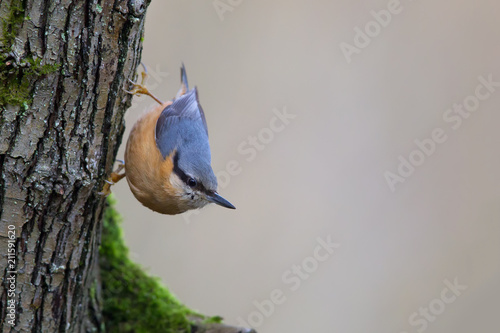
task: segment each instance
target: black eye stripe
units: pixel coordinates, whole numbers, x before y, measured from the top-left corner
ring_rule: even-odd
[[[178,164],[179,158],[179,154],[176,150],[173,157],[173,163],[174,167],[173,168],[173,172],[176,173],[183,182],[187,183],[187,182],[189,178],[184,172],[184,171],[180,169]]]
[[[198,181],[194,178],[189,176],[182,170],[180,168],[178,163],[179,159],[179,154],[176,150],[173,157],[173,165],[174,163],[173,171],[185,184],[193,188],[193,189],[197,189],[201,191],[206,193],[208,192],[201,182]],[[194,185],[192,181],[194,181]]]

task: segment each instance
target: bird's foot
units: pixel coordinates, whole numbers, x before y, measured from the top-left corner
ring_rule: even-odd
[[[111,193],[111,186],[118,182],[119,181],[126,176],[126,172],[120,173],[125,167],[125,165],[123,160],[116,160],[120,163],[115,171],[111,173],[110,177],[106,180],[104,181],[105,183],[101,192],[98,192],[99,195],[106,197]]]
[[[140,84],[129,79],[128,80],[132,85],[132,89],[130,90],[122,89],[126,92],[130,94],[138,96],[143,95],[147,95],[151,97],[157,102],[162,105],[164,103],[155,96],[146,88],[145,83],[147,79],[148,75],[146,66],[142,63],[140,64],[143,66],[144,70],[141,74],[142,78]]]

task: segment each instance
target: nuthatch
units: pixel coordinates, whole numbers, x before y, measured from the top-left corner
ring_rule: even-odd
[[[102,194],[106,195],[110,193],[110,186],[126,176],[130,188],[135,197],[145,206],[157,212],[164,214],[179,214],[191,209],[200,208],[210,203],[215,203],[224,207],[234,209],[233,205],[217,193],[217,179],[211,167],[211,155],[208,137],[208,131],[205,116],[198,99],[197,87],[189,90],[184,64],[181,68],[181,87],[173,100],[163,103],[149,92],[144,85],[147,74],[145,66],[141,84],[134,83],[134,89],[128,93],[139,95],[144,93],[155,99],[160,105],[154,108],[139,119],[131,130],[126,147],[125,160],[106,182]],[[125,173],[118,173],[125,168]]]

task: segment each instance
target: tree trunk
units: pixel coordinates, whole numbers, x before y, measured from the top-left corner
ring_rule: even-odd
[[[123,116],[132,98],[122,90],[133,77],[141,55],[145,12],[150,1],[132,0],[99,1],[69,0],[0,0],[0,15],[3,25],[0,36],[0,263],[2,282],[0,293],[0,326],[3,332],[72,332],[103,331],[99,295],[98,250],[104,199],[98,194],[107,175],[111,170],[124,130]]]

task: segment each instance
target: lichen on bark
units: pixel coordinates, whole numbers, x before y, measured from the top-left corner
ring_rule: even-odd
[[[42,64],[42,59],[36,57],[31,54],[25,54],[23,58],[19,57],[13,48],[18,30],[24,20],[29,20],[30,18],[24,15],[25,9],[21,0],[13,0],[1,23],[0,46],[0,106],[13,105],[17,105],[22,106],[26,109],[31,102],[30,89],[32,80],[56,71],[60,66],[57,64]]]

